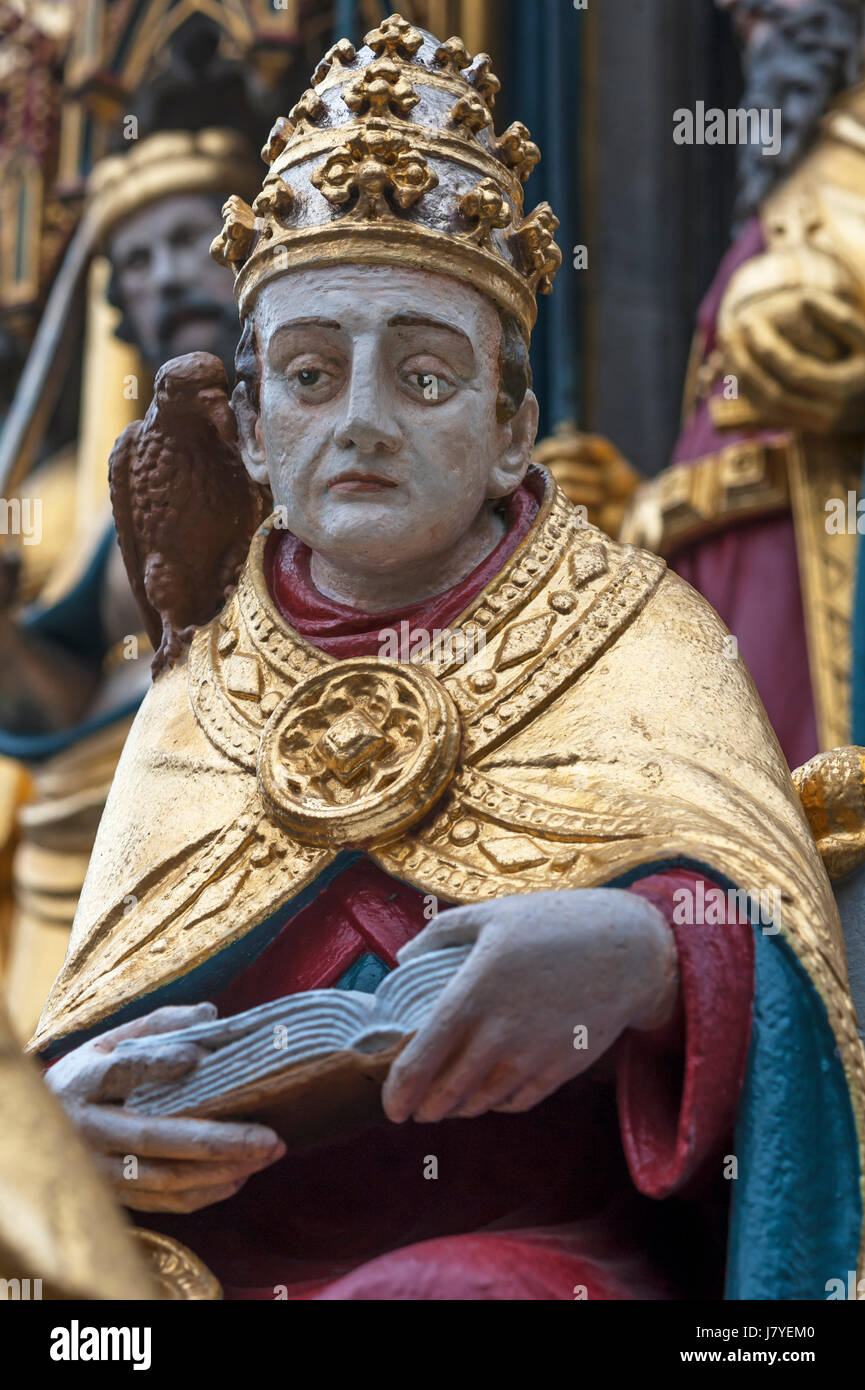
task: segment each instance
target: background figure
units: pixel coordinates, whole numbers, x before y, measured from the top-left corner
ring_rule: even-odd
[[[742,147],[739,167],[738,233],[701,308],[685,400],[684,424],[671,468],[641,490],[624,525],[623,538],[658,548],[712,603],[735,635],[792,767],[802,764],[819,749],[862,740],[852,724],[851,669],[852,618],[857,536],[827,523],[833,502],[859,486],[865,442],[865,241],[860,230],[865,209],[865,87],[858,85],[862,70],[862,0],[726,0],[746,45],[746,88],[740,106],[781,112],[782,144],[778,158],[765,157],[758,145]]]
[[[216,353],[233,369],[236,328],[230,293],[208,253],[228,191],[254,187],[260,143],[275,101],[294,99],[289,56],[272,66],[269,85],[236,53],[224,54],[218,24],[197,13],[172,32],[140,25],[140,10],[118,24],[97,26],[102,47],[84,52],[94,35],[59,25],[50,40],[23,17],[0,4],[0,26],[10,62],[0,144],[20,147],[3,165],[3,195],[18,220],[11,227],[18,279],[10,281],[5,260],[0,267],[6,426],[0,445],[0,489],[32,524],[0,540],[0,819],[0,972],[7,975],[10,1015],[19,1034],[28,1037],[63,955],[102,807],[128,728],[149,682],[150,651],[116,545],[108,500],[107,458],[117,432],[144,411],[155,371],[165,359],[196,348]],[[87,84],[111,69],[111,100],[91,104]],[[27,246],[41,249],[27,281]],[[122,64],[134,58],[135,80],[129,87]],[[35,311],[50,284],[50,298],[40,323]],[[65,257],[58,266],[57,227],[63,228]],[[32,343],[23,376],[18,372],[27,341]]]
[[[94,442],[84,423],[77,444],[46,460],[28,482],[28,497],[40,497],[42,517],[59,532],[51,543],[57,566],[43,578],[36,601],[20,611],[20,589],[7,553],[5,601],[0,612],[0,640],[6,658],[0,667],[0,752],[28,766],[30,787],[17,813],[18,842],[12,860],[14,906],[10,927],[8,982],[13,1021],[24,1035],[32,1028],[54,972],[62,961],[93,840],[119,753],[149,680],[150,648],[126,579],[106,501],[98,506],[92,476],[106,471],[101,429],[140,413],[140,391],[149,389],[149,372],[167,358],[199,346],[232,362],[235,336],[231,295],[209,267],[208,245],[233,176],[250,177],[255,162],[243,139],[230,131],[169,132],[138,142],[126,156],[111,156],[93,171],[85,214],[98,226],[97,248],[106,254],[99,287],[107,286],[120,337],[137,351],[146,370],[123,375],[105,370],[106,360],[129,366],[127,353],[104,338],[99,361],[90,353],[86,367],[99,378],[84,382],[85,390],[97,388],[100,429]],[[77,535],[68,522],[77,505],[90,516]],[[90,344],[94,337],[93,317],[107,312],[104,292],[91,307]],[[19,553],[26,565],[26,537]]]

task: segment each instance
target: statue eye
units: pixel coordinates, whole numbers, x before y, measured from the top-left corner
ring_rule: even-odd
[[[410,371],[402,379],[405,386],[412,396],[419,397],[428,402],[435,403],[447,399],[453,392],[454,386],[444,377],[432,372]]]
[[[322,375],[321,370],[317,369],[302,369],[297,374],[297,381],[303,386],[312,387],[320,383]]]
[[[132,249],[122,262],[121,269],[132,271],[142,271],[148,269],[150,264],[151,256],[149,249],[142,247],[137,247]]]

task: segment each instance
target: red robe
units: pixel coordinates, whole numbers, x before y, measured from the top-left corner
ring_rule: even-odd
[[[232,1299],[602,1299],[722,1296],[727,1187],[722,1175],[746,1061],[753,989],[752,927],[734,922],[731,926],[676,926],[681,986],[679,1011],[671,1024],[655,1034],[627,1034],[606,1058],[526,1115],[497,1114],[430,1125],[384,1123],[325,1146],[287,1156],[250,1180],[234,1198],[189,1216],[147,1217],[147,1224],[183,1240],[209,1264]],[[426,926],[422,895],[364,859],[347,870],[290,923],[257,960],[215,1001],[222,1015],[235,1013],[286,994],[334,985],[354,962],[369,952],[393,968],[399,948]],[[446,627],[500,568],[530,527],[538,502],[526,488],[508,503],[509,531],[495,553],[458,587],[411,610],[368,616],[326,599],[312,586],[307,549],[288,534],[276,535],[268,560],[270,590],[288,621],[311,641],[337,657],[376,653],[380,631],[406,620],[429,632]],[[631,889],[656,903],[672,923],[675,889],[693,885],[696,875],[677,871],[651,876]],[[425,1177],[431,1155],[438,1159],[438,1177]]]
[[[740,655],[749,669],[790,766],[795,769],[820,751],[810,679],[806,632],[792,513],[789,508],[757,520],[732,522],[723,529],[673,551],[668,557],[671,566],[706,598],[738,640]],[[726,256],[699,312],[698,327],[706,359],[717,346],[717,319],[725,291],[737,268],[766,249],[761,227],[756,217],[747,226]],[[741,439],[777,437],[778,431],[717,431],[712,423],[707,399],[686,420],[674,454],[673,463],[685,467]]]

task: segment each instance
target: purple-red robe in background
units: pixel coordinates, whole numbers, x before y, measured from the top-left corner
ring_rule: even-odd
[[[696,875],[682,870],[651,875],[630,889],[654,902],[672,924],[677,943],[681,986],[678,1009],[672,1023],[656,1033],[627,1033],[603,1060],[529,1113],[421,1125],[381,1123],[331,1144],[288,1156],[255,1177],[232,1199],[191,1215],[146,1217],[146,1224],[180,1238],[210,1265],[231,1299],[438,1300],[718,1298],[722,1297],[728,1190],[723,1171],[746,1062],[753,1000],[753,936],[748,923],[693,927],[673,924],[674,892],[694,888]],[[363,859],[347,869],[281,932],[263,954],[215,1001],[222,1015],[236,1013],[286,994],[334,985],[358,958],[370,953],[393,968],[399,948],[426,926],[423,895]],[[339,658],[378,652],[380,631],[407,622],[428,632],[448,626],[499,569],[528,530],[538,506],[532,492],[523,487],[507,505],[508,533],[495,552],[458,587],[412,609],[370,616],[325,599],[312,584],[309,552],[292,535],[276,532],[268,560],[268,583],[287,621],[320,648]],[[437,1158],[437,1178],[428,1177],[430,1156]]]
[[[819,751],[815,712],[811,688],[805,622],[792,513],[788,507],[768,517],[730,522],[724,529],[671,551],[667,557],[671,567],[706,597],[738,640],[740,655],[748,667],[791,769],[800,766]],[[740,266],[766,249],[759,218],[751,219],[727,254],[698,314],[698,333],[705,360],[717,347],[717,319],[726,288]],[[685,423],[674,453],[673,464],[686,467],[740,440],[777,438],[779,431],[717,430],[711,422],[708,397],[697,406]],[[723,392],[723,383],[718,384],[713,395]]]

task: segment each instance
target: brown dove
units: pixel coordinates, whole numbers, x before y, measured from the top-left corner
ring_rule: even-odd
[[[252,534],[270,512],[270,497],[248,477],[239,451],[236,421],[229,400],[227,374],[220,359],[200,351],[167,361],[156,375],[153,400],[143,420],[128,426],[115,443],[109,462],[110,491],[118,539],[129,579],[156,653],[152,666],[154,678],[180,658],[198,627],[212,620],[232,591],[247,553]]]

